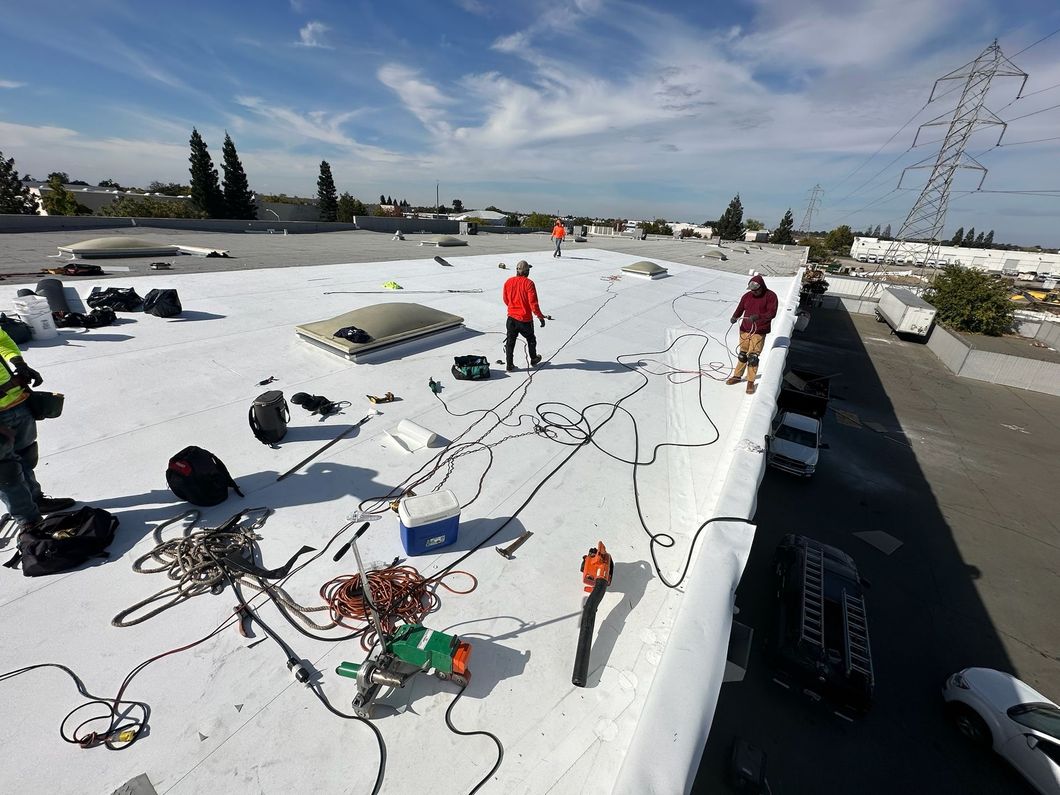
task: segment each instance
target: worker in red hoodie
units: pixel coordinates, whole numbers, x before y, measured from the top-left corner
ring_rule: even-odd
[[[729,323],[734,323],[742,316],[738,354],[738,361],[731,376],[727,379],[726,384],[733,385],[740,383],[746,368],[747,380],[746,394],[755,393],[755,380],[758,368],[760,355],[763,349],[765,337],[771,329],[771,321],[775,318],[778,307],[778,299],[774,292],[767,289],[763,278],[756,273],[748,282],[748,292],[744,293]]]
[[[528,278],[532,266],[522,259],[516,266],[516,275],[506,281],[503,288],[503,298],[508,313],[506,329],[507,333],[505,348],[507,373],[514,371],[513,355],[517,337],[521,334],[527,341],[531,367],[540,363],[541,359],[536,350],[536,340],[532,317],[537,316],[543,329],[545,325],[545,317],[540,308],[534,282]]]

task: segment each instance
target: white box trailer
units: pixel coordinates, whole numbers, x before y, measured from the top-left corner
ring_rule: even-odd
[[[937,311],[934,307],[915,294],[907,290],[892,288],[886,288],[881,295],[876,313],[879,320],[887,323],[894,332],[925,337],[929,334]]]

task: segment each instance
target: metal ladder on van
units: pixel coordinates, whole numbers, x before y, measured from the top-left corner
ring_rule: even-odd
[[[801,639],[805,643],[824,649],[823,562],[823,552],[821,547],[806,545],[803,563],[803,573]]]
[[[873,683],[873,675],[871,655],[864,600],[843,590],[843,611],[845,634],[846,672],[848,676],[854,671],[864,675],[869,683]]]

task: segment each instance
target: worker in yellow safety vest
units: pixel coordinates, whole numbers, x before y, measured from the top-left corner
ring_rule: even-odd
[[[42,515],[71,507],[76,502],[69,498],[44,497],[34,474],[38,458],[36,422],[27,404],[31,388],[43,383],[42,377],[24,361],[20,350],[8,334],[0,330],[0,437],[0,494],[14,521],[24,529],[40,522]]]

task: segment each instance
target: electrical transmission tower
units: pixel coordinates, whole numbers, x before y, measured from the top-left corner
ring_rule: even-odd
[[[810,197],[804,214],[803,219],[798,231],[805,233],[813,232],[812,223],[814,213],[820,209],[820,198],[824,192],[823,188],[817,183],[810,193]]]
[[[958,169],[969,169],[981,172],[978,188],[983,184],[988,170],[965,151],[974,132],[986,126],[1000,126],[999,144],[1008,125],[985,107],[986,96],[995,77],[1021,77],[1022,81],[1017,98],[1021,95],[1028,76],[1003,55],[995,39],[975,60],[936,80],[929,101],[933,101],[940,85],[945,81],[964,81],[955,108],[921,125],[911,147],[915,147],[921,132],[927,127],[946,127],[947,131],[937,153],[904,169],[898,184],[899,189],[907,171],[913,169],[931,169],[930,175],[885,255],[884,261],[899,263],[909,262],[922,266],[931,260],[938,261],[941,234],[945,221],[952,184]]]

